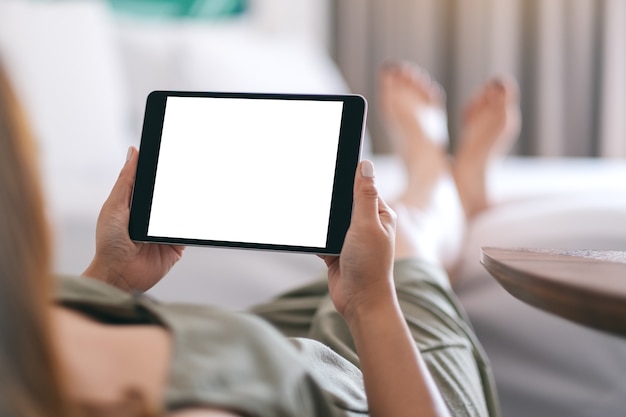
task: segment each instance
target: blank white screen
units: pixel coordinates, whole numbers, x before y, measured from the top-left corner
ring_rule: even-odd
[[[314,101],[189,97],[167,97],[166,107],[148,231],[149,236],[283,245],[324,247],[326,243],[343,104],[339,101]]]

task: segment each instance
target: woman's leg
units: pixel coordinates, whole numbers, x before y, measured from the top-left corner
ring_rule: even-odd
[[[498,415],[497,399],[487,359],[474,335],[463,309],[451,289],[445,268],[453,269],[464,239],[466,211],[458,194],[445,142],[441,140],[442,128],[432,129],[421,112],[436,110],[443,113],[444,105],[440,87],[421,70],[408,64],[385,67],[379,76],[383,109],[394,145],[400,150],[407,174],[407,187],[392,205],[398,216],[396,247],[395,281],[399,300],[413,336],[449,406],[456,415]],[[445,122],[445,116],[438,119]]]
[[[395,147],[400,153],[408,178],[406,190],[392,203],[398,215],[396,246],[395,280],[400,304],[414,339],[449,407],[457,416],[482,416],[498,414],[498,405],[488,364],[462,309],[451,290],[447,275],[442,265],[447,259],[452,265],[464,233],[465,214],[454,183],[446,147],[444,99],[440,89],[425,73],[407,63],[396,66],[387,66],[381,71],[380,80],[382,104]],[[274,324],[287,335],[308,337],[323,343],[357,366],[359,361],[349,330],[327,295],[326,283],[321,281],[278,298],[272,303],[261,306],[254,311]]]
[[[479,163],[471,165],[468,158],[472,158],[470,142],[477,151],[492,155],[491,150],[482,149],[479,143],[489,148],[502,142],[498,140],[477,140],[478,134],[468,134],[464,139],[467,145],[457,158],[462,164],[452,167],[447,152],[447,135],[445,126],[444,95],[436,83],[422,71],[408,63],[386,67],[381,71],[380,84],[383,109],[395,148],[400,153],[407,175],[407,188],[392,204],[398,215],[396,250],[395,279],[399,300],[415,341],[447,403],[456,416],[481,416],[498,414],[497,400],[488,363],[465,315],[450,287],[448,277],[442,265],[453,266],[463,240],[467,209],[459,196],[454,179],[462,175],[465,168],[472,180],[460,181],[463,187],[474,187],[473,181],[485,179],[475,174],[486,171]],[[273,323],[288,336],[300,336],[318,340],[358,366],[359,360],[347,326],[335,310],[327,294],[326,282],[322,280],[287,294],[268,304],[257,307],[253,311]],[[477,112],[467,116],[467,124],[480,132],[473,122],[482,120],[479,103],[470,106]],[[478,159],[486,165],[491,158]]]

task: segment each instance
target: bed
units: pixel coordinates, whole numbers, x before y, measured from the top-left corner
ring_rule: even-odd
[[[138,20],[114,17],[102,2],[43,2],[9,1],[0,3],[0,56],[8,68],[38,139],[51,223],[55,233],[55,271],[78,274],[88,265],[95,248],[94,235],[97,213],[124,162],[127,146],[138,145],[145,95],[153,89],[169,89],[341,93],[350,91],[328,54],[328,2],[317,0],[282,1],[256,0],[242,16],[205,24]],[[460,281],[458,292],[493,363],[505,413],[509,417],[532,415],[604,416],[623,415],[626,387],[626,343],[550,316],[518,302],[500,289],[479,264],[480,246],[520,246],[626,250],[626,162],[614,160],[513,158],[495,167],[489,177],[494,209],[478,217],[469,229],[459,271]],[[308,255],[225,249],[188,248],[183,258],[149,294],[162,300],[207,303],[240,310],[320,276],[324,269],[320,258]],[[397,160],[389,155],[371,155],[366,142],[365,154],[374,160],[383,196],[392,199],[405,181]]]

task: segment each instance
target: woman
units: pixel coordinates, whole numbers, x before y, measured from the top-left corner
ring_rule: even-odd
[[[445,246],[449,236],[437,231],[440,204],[459,204],[443,147],[422,131],[414,113],[426,105],[441,104],[434,83],[411,68],[397,67],[384,70],[382,87],[389,119],[404,150],[409,179],[406,191],[395,204],[399,216],[396,235],[396,215],[377,194],[372,163],[364,160],[356,171],[353,219],[340,257],[322,257],[328,268],[328,278],[287,294],[248,313],[235,313],[203,306],[170,305],[158,303],[140,294],[160,280],[184,252],[182,247],[132,243],[127,234],[129,204],[138,154],[133,147],[98,219],[96,255],[82,277],[53,279],[50,270],[50,247],[32,141],[5,74],[0,71],[0,405],[0,416],[146,415],[198,416],[350,416],[354,415],[399,416],[498,415],[489,369],[439,264],[442,256],[436,247]]]

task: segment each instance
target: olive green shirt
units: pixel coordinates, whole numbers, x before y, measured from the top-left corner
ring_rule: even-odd
[[[130,294],[93,279],[81,277],[62,277],[59,281],[57,299],[59,303],[101,322],[120,325],[153,324],[165,326],[172,334],[173,352],[163,408],[170,410],[193,406],[202,406],[231,409],[247,415],[264,416],[330,417],[368,416],[368,408],[358,357],[349,331],[341,316],[336,312],[328,295],[326,280],[321,280],[288,293],[246,312],[241,312],[201,305],[161,303],[143,294]],[[396,262],[394,272],[399,301],[414,338],[453,416],[499,416],[498,406],[489,366],[465,316],[449,286],[444,272],[435,266],[412,260]]]

